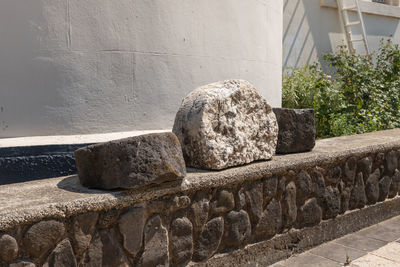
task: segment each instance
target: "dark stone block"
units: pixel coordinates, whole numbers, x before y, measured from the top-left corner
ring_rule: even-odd
[[[315,144],[316,133],[314,111],[313,109],[296,109],[276,108],[272,108],[276,116],[279,128],[278,141],[276,151],[276,153],[283,154],[310,151],[314,148]]]
[[[314,187],[312,180],[310,176],[306,171],[302,170],[301,170],[298,175],[296,183],[297,189],[297,193],[298,203],[303,204],[305,200],[309,198],[314,190],[313,186]]]
[[[282,211],[280,202],[274,199],[273,199],[268,205],[266,209],[263,213],[261,218],[259,222],[255,228],[255,234],[264,238],[268,238],[272,237],[281,229],[282,223]]]
[[[18,246],[17,242],[14,237],[11,236],[6,234],[2,234],[4,235],[0,235],[0,262],[4,262],[8,263],[14,260],[18,255]]]
[[[151,184],[158,184],[172,181],[181,180],[186,174],[185,163],[182,154],[181,147],[177,138],[173,133],[158,133],[138,136],[94,145],[79,149],[75,153],[75,157],[80,181],[84,186],[92,188],[108,189],[125,188],[134,188]]]
[[[294,182],[292,180],[286,187],[286,189],[284,195],[282,204],[283,216],[283,226],[290,229],[296,220],[297,216],[296,191],[296,187]]]
[[[199,236],[195,245],[195,250],[193,256],[193,261],[202,261],[206,260],[212,256],[217,250],[221,242],[222,237],[224,229],[224,221],[221,216],[213,219],[206,223],[202,231]]]
[[[304,205],[300,207],[297,218],[298,223],[297,228],[312,226],[319,224],[322,219],[322,211],[315,198],[311,198],[306,201]]]
[[[379,186],[380,170],[378,169],[376,169],[368,178],[365,185],[365,189],[368,202],[368,204],[374,204],[378,201],[379,195]]]
[[[77,263],[72,248],[70,241],[67,239],[65,239],[59,243],[49,256],[48,260],[47,261],[44,266],[49,267],[76,267]]]
[[[363,176],[362,172],[359,172],[356,177],[355,183],[352,189],[349,202],[349,208],[352,209],[362,208],[366,205],[367,200],[365,192],[365,188],[364,183]]]
[[[226,244],[230,246],[237,247],[241,245],[250,237],[251,233],[251,225],[249,217],[246,211],[242,210],[237,212],[233,211],[229,212],[226,218],[226,223],[225,240]]]
[[[171,224],[170,235],[170,244],[171,262],[173,266],[185,266],[191,260],[193,252],[193,228],[192,224],[188,218],[184,217],[182,218],[178,218],[174,220]]]
[[[330,186],[328,186],[325,191],[321,201],[320,201],[323,213],[323,219],[328,219],[336,217],[340,212],[340,203],[341,199],[340,194],[338,189]]]
[[[392,178],[388,176],[384,176],[379,182],[379,196],[378,201],[384,201],[387,197],[389,193],[390,186],[392,181]]]

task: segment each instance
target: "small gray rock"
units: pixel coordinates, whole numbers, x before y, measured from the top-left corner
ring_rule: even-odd
[[[315,198],[311,198],[306,201],[303,206],[300,207],[297,218],[297,227],[300,228],[312,226],[319,224],[322,219],[322,211]]]
[[[398,167],[398,156],[396,151],[392,150],[386,154],[385,161],[385,173],[390,176],[394,174],[395,171]]]
[[[315,144],[316,133],[315,122],[314,109],[297,109],[277,108],[273,108],[273,112],[275,113],[279,127],[278,141],[276,151],[276,153],[282,154],[303,152],[310,151],[314,148]]]
[[[322,199],[324,197],[326,188],[325,181],[323,174],[319,171],[318,170],[314,170],[312,174],[312,176],[314,184],[314,192],[318,199]]]
[[[90,212],[88,213],[79,215],[75,217],[72,224],[73,232],[73,245],[75,254],[80,255],[87,249],[89,245],[93,235],[96,229],[96,225],[98,217],[98,214],[94,212]]]
[[[261,236],[264,238],[268,238],[272,237],[281,229],[282,225],[282,211],[280,202],[275,199],[273,199],[267,206],[267,207],[263,213],[261,218],[254,231],[257,236]]]
[[[144,237],[144,250],[141,258],[139,262],[138,266],[169,266],[168,249],[168,234],[166,228],[162,225],[162,221],[159,215],[155,215],[147,221],[145,228]]]
[[[194,199],[189,210],[189,214],[192,219],[193,227],[194,227],[194,231],[197,232],[201,231],[205,223],[207,222],[209,214],[210,206],[210,201],[208,197],[208,194],[204,192],[198,192],[194,197]]]
[[[235,208],[234,196],[231,190],[223,189],[219,190],[218,190],[216,198],[211,204],[211,213],[219,215],[228,212],[233,209]]]
[[[351,193],[351,188],[349,187],[347,187],[343,189],[341,193],[340,213],[342,214],[349,210],[349,204]]]
[[[346,161],[344,169],[344,180],[347,185],[353,185],[354,183],[355,178],[357,169],[357,161],[355,157],[351,157]]]
[[[136,205],[128,210],[128,211],[121,215],[119,222],[119,229],[123,239],[123,246],[134,258],[140,250],[142,245],[143,235],[143,231],[147,216],[145,208],[141,205]]]
[[[1,235],[0,236],[0,262],[10,263],[12,261],[17,258],[19,249],[18,244],[15,238],[9,235],[5,234]]]
[[[171,262],[173,266],[186,266],[186,264],[190,262],[193,254],[193,228],[192,224],[188,218],[184,217],[182,218],[178,218],[174,220],[171,224],[170,234],[170,238],[169,242],[170,244],[171,258]]]
[[[99,231],[99,234],[101,239],[101,243],[97,244],[98,245],[102,244],[102,249],[101,253],[102,257],[102,264],[98,266],[108,267],[112,267],[116,266],[127,267],[130,265],[128,260],[118,240],[117,230],[113,229],[106,229]],[[93,255],[94,260],[101,255],[97,254]],[[99,251],[93,251],[96,253]]]
[[[94,236],[92,241],[88,249],[84,254],[80,263],[79,266],[92,267],[102,266],[103,258],[103,246],[99,233],[96,233]]]
[[[340,205],[341,197],[338,189],[331,186],[328,186],[326,189],[322,199],[320,200],[323,215],[322,219],[328,219],[335,218],[340,212]]]
[[[304,203],[304,201],[310,197],[313,191],[313,187],[314,187],[312,180],[310,176],[306,171],[302,170],[301,170],[298,175],[296,183],[297,191],[297,197],[300,204]]]
[[[213,219],[206,223],[202,231],[199,236],[195,245],[195,249],[193,257],[193,260],[198,262],[206,260],[212,256],[217,250],[221,242],[222,237],[224,229],[224,221],[222,217],[218,217]]]
[[[364,178],[365,180],[368,178],[372,171],[372,162],[370,157],[366,157],[360,160],[359,161],[357,165],[357,173],[361,172],[363,176],[363,180]]]
[[[228,246],[232,246],[236,247],[241,245],[250,237],[251,233],[251,225],[249,217],[246,211],[240,210],[239,212],[235,211],[229,212],[226,217],[225,241]]]
[[[253,161],[271,159],[275,151],[278,133],[278,126],[275,115],[267,102],[248,81],[241,80],[228,80],[210,84],[196,89],[184,98],[175,119],[173,130],[181,142],[184,157],[188,166],[197,168],[218,170],[245,164]]]
[[[378,201],[379,195],[379,186],[380,170],[378,169],[376,169],[368,178],[366,182],[365,188],[367,200],[368,205],[369,204],[374,204]]]
[[[63,223],[53,220],[39,222],[30,227],[26,233],[23,239],[23,245],[26,251],[34,258],[40,258],[52,248],[54,247],[56,243],[60,241],[64,235],[65,231],[65,228]]]
[[[132,137],[89,146],[75,151],[75,159],[81,184],[86,187],[104,189],[129,188],[135,188],[151,184],[159,184],[172,181],[181,180],[186,174],[186,170],[179,141],[173,133],[157,133]]]
[[[365,192],[365,188],[364,183],[363,176],[362,172],[359,172],[356,177],[355,183],[351,191],[351,193],[349,203],[349,207],[351,210],[359,208],[363,208],[366,204],[367,200]]]
[[[379,182],[379,196],[378,201],[383,201],[387,198],[389,193],[390,187],[392,180],[392,178],[388,176],[384,176]]]
[[[391,198],[396,197],[400,190],[400,171],[396,169],[394,175],[392,176],[392,180],[389,191],[389,195],[387,195]]]
[[[44,263],[44,267],[73,267],[77,266],[77,264],[75,256],[70,242],[68,239],[65,239],[59,243],[49,256],[45,264]]]
[[[284,195],[282,204],[283,216],[283,223],[284,227],[290,229],[296,220],[297,216],[296,194],[296,187],[294,182],[292,180],[286,187],[286,189]]]
[[[326,178],[326,182],[329,184],[335,185],[335,186],[341,181],[341,177],[342,171],[340,167],[341,166],[334,166],[333,168],[329,169],[329,170],[325,178]]]
[[[256,183],[250,184],[247,189],[245,194],[246,194],[247,205],[250,218],[253,223],[257,223],[260,219],[262,215],[263,211],[263,185],[260,181]]]
[[[267,203],[273,198],[274,198],[277,192],[278,184],[278,178],[276,177],[268,177],[264,182],[263,189],[264,193],[264,197],[265,203]]]

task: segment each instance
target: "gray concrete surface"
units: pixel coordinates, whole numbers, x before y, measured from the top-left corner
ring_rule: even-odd
[[[180,184],[166,184],[161,186],[129,191],[109,191],[91,190],[80,186],[77,176],[63,177],[11,185],[0,186],[0,230],[31,221],[36,221],[46,217],[63,217],[92,210],[97,210],[115,207],[126,207],[140,201],[152,199],[168,194],[180,192],[191,192],[202,189],[224,186],[237,183],[259,179],[270,176],[272,172],[277,172],[288,169],[332,162],[342,158],[354,155],[361,156],[374,152],[384,151],[390,149],[400,149],[400,129],[390,130],[366,134],[319,140],[312,152],[280,156],[276,156],[270,161],[260,162],[216,172],[209,172],[190,169],[188,174]]]
[[[271,267],[291,267],[336,266],[372,267],[382,267],[389,266],[393,267],[400,266],[400,215],[357,232],[348,235],[317,247],[299,255],[294,255],[288,259],[271,265]]]
[[[197,87],[214,81],[236,78],[249,80],[273,106],[280,106],[281,101],[282,43],[282,10],[283,0],[251,0],[247,1],[227,0],[121,0],[117,1],[101,0],[41,0],[35,1],[13,0],[1,0],[0,6],[0,137],[71,134],[80,134],[172,128],[174,117],[184,96]]]

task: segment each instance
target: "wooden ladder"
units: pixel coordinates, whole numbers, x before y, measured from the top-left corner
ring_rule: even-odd
[[[359,42],[363,42],[366,55],[370,53],[368,44],[363,16],[360,6],[359,0],[351,0],[355,3],[350,6],[344,6],[344,0],[337,0],[339,15],[343,29],[344,29],[348,48],[351,53],[355,53],[354,43]],[[352,36],[352,27],[359,26],[361,29],[361,38],[355,40]],[[359,20],[351,22],[349,20],[349,16],[348,11],[350,10],[356,12]]]

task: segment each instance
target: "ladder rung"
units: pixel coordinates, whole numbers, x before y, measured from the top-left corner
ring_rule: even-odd
[[[364,38],[360,38],[362,39],[352,39],[351,42],[359,42],[364,41]]]
[[[355,22],[350,22],[344,25],[347,27],[357,25],[361,23],[361,21],[353,21]]]
[[[343,7],[343,10],[350,10],[355,9],[358,7],[355,5],[353,6]]]

